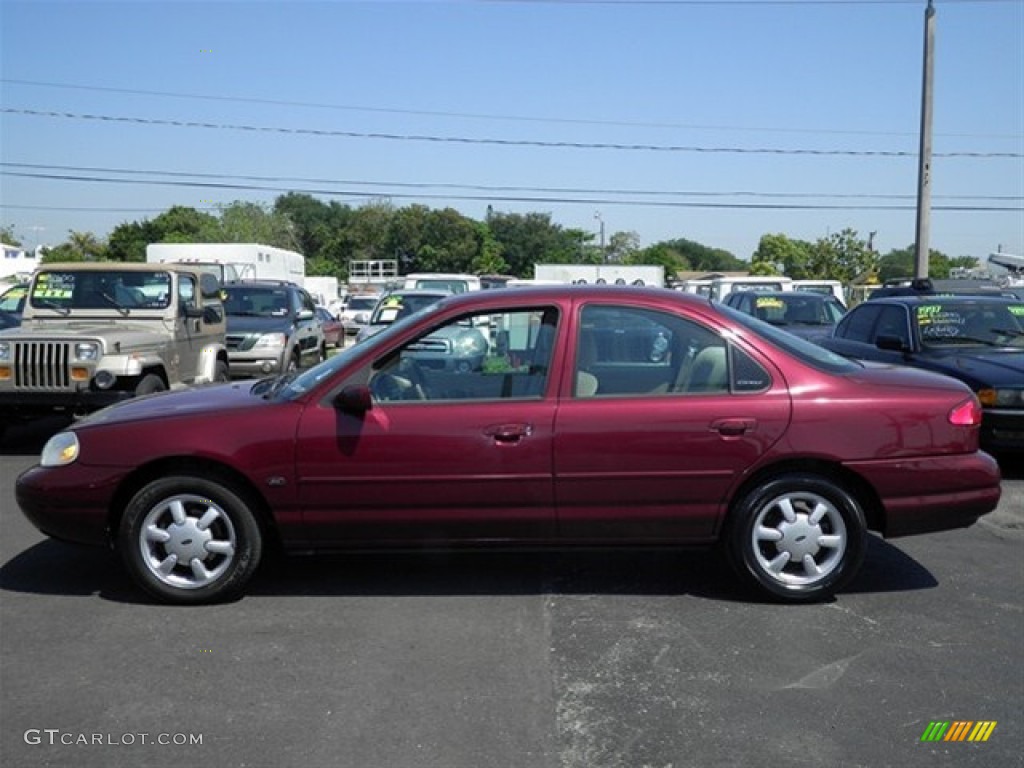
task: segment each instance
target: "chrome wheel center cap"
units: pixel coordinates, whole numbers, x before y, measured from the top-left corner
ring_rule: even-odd
[[[806,555],[815,556],[819,550],[818,540],[822,533],[820,526],[809,522],[807,515],[800,514],[794,522],[782,522],[777,528],[783,536],[777,543],[777,547],[780,552],[788,552],[794,561],[802,560]]]
[[[177,562],[183,564],[189,563],[195,558],[202,560],[206,558],[208,554],[206,547],[207,542],[213,538],[210,530],[201,530],[197,525],[195,520],[190,519],[181,524],[173,524],[166,529],[171,538],[165,544],[167,552],[177,556]]]

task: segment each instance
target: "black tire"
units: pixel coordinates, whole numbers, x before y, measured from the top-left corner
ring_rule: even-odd
[[[867,534],[863,511],[856,498],[836,481],[815,474],[793,473],[771,478],[752,490],[733,507],[725,534],[725,542],[733,565],[740,577],[765,595],[787,602],[811,602],[829,599],[857,573],[864,558]]]
[[[284,372],[286,374],[296,373],[300,367],[300,357],[297,349],[288,359]]]
[[[181,604],[197,604],[223,601],[238,596],[259,566],[263,545],[262,534],[254,516],[242,496],[226,484],[189,475],[156,479],[140,490],[128,504],[118,530],[117,546],[125,565],[136,582],[149,593],[165,602]],[[188,559],[190,566],[180,562]]]
[[[167,387],[162,378],[155,374],[146,374],[140,380],[136,386],[135,391],[135,396],[141,396],[166,391]]]
[[[223,383],[230,381],[230,376],[228,364],[223,361],[218,361],[215,366],[214,382]]]

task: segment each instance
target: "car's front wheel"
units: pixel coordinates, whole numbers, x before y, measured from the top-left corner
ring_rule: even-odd
[[[118,548],[129,572],[145,590],[164,601],[187,604],[214,602],[231,598],[240,593],[258,566],[262,550],[261,532],[254,516],[240,494],[226,484],[190,475],[167,477],[150,482],[131,499],[119,526]]]
[[[726,541],[733,564],[740,576],[768,595],[789,602],[810,602],[829,598],[855,575],[863,560],[867,537],[863,511],[855,496],[838,483],[826,477],[812,474],[794,473],[769,479],[746,494],[733,509],[726,533]]]

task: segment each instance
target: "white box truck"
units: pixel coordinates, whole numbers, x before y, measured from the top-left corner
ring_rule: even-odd
[[[596,265],[578,264],[534,264],[534,280],[555,281],[567,283],[638,285],[664,287],[664,267],[657,265],[639,265],[635,266],[611,264]]]
[[[201,265],[222,265],[221,280],[227,282],[237,279],[259,279],[289,281],[305,287],[305,260],[302,254],[293,251],[256,243],[156,243],[147,245],[146,254],[148,263],[187,263]]]

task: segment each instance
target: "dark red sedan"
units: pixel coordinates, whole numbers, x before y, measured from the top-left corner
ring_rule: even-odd
[[[469,293],[443,300],[302,374],[137,398],[89,417],[49,440],[39,465],[19,477],[15,494],[23,511],[45,534],[72,541],[114,545],[136,582],[158,598],[183,604],[220,600],[241,593],[271,543],[293,552],[397,547],[526,545],[575,546],[724,545],[740,576],[768,596],[787,601],[821,600],[842,587],[861,568],[869,529],[891,537],[966,526],[998,505],[1001,478],[995,460],[978,449],[981,409],[975,395],[960,381],[918,370],[852,362],[753,318],[698,297],[649,288],[568,286]],[[475,362],[466,369],[434,365],[437,342]]]

